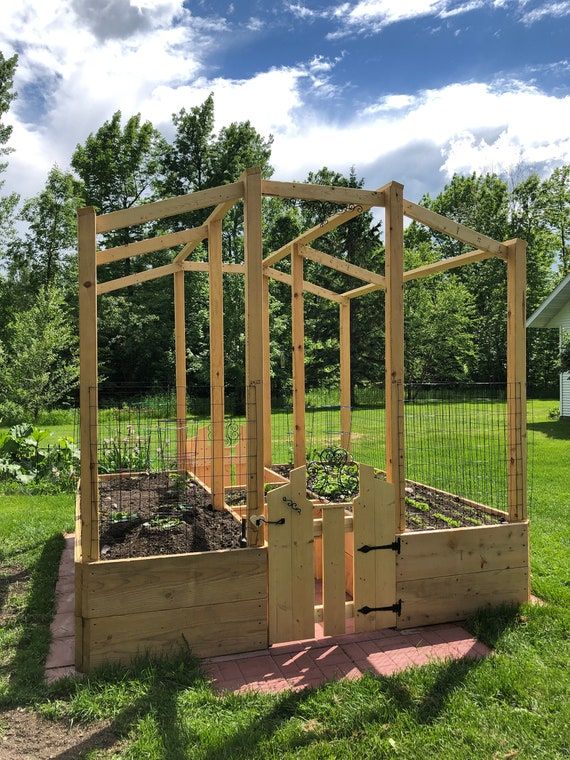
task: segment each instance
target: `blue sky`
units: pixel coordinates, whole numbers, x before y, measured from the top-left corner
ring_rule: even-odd
[[[278,179],[299,179],[323,165],[346,172],[352,164],[371,188],[394,178],[404,182],[407,196],[416,200],[425,192],[437,193],[455,172],[497,171],[514,180],[532,169],[545,173],[560,163],[570,162],[570,0],[388,0],[237,2],[201,0],[17,0],[0,6],[0,48],[5,54],[20,53],[16,86],[19,92],[11,117],[15,128],[6,187],[28,195],[39,190],[52,163],[67,166],[72,149],[120,107],[125,117],[140,111],[168,136],[172,134],[171,113],[199,103],[214,91],[217,129],[233,120],[250,119],[263,134],[274,134],[273,162]]]

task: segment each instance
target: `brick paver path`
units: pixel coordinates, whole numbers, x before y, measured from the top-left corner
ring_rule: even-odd
[[[486,656],[490,650],[458,624],[438,625],[404,631],[390,629],[369,633],[350,633],[337,637],[323,637],[321,625],[316,625],[316,639],[275,645],[266,650],[250,653],[212,658],[203,661],[204,669],[215,688],[221,691],[236,691],[255,690],[276,692],[288,689],[296,690],[320,685],[330,680],[359,678],[366,671],[382,676],[390,675],[406,668],[444,659],[479,658]],[[46,664],[46,679],[50,682],[76,673],[74,666],[74,594],[73,535],[65,535],[66,545],[61,558],[56,593],[56,611],[51,627],[52,641]],[[347,621],[349,629],[353,621]]]

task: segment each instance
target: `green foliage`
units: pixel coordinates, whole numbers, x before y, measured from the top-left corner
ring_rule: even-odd
[[[347,501],[358,493],[359,484],[358,469],[357,465],[351,461],[348,452],[339,447],[329,446],[320,451],[308,452],[307,459],[310,460],[307,469],[309,489],[320,496],[332,501]]]
[[[61,490],[69,490],[73,488],[78,475],[79,463],[79,450],[72,439],[67,437],[58,438],[53,445],[46,445],[52,434],[26,423],[13,426],[8,432],[0,433],[0,482],[15,482],[23,486],[40,483],[44,485],[49,484]]]
[[[132,471],[148,471],[151,466],[151,435],[140,435],[133,426],[129,426],[125,435],[118,435],[114,437],[103,439],[98,461],[99,465],[99,472],[104,473],[120,472],[125,470]]]
[[[62,294],[55,288],[41,288],[32,306],[27,310],[16,313],[9,327],[9,343],[5,346],[0,345],[0,416],[4,405],[13,413],[16,404],[25,416],[36,421],[41,410],[48,409],[63,401],[77,385],[78,369],[75,334],[64,310]]]
[[[50,171],[44,189],[37,195],[27,200],[19,213],[19,220],[27,224],[27,230],[23,238],[14,242],[7,250],[7,261],[13,280],[18,283],[23,297],[35,292],[41,287],[56,285],[70,293],[71,289],[76,300],[76,210],[84,204],[82,183],[77,181],[70,172],[63,172],[55,165]]]

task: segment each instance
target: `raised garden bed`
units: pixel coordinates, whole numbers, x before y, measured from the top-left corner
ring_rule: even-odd
[[[100,481],[100,534],[101,558],[106,560],[208,551],[240,547],[241,527],[230,512],[213,510],[210,493],[196,480],[163,473],[128,476],[120,476]]]

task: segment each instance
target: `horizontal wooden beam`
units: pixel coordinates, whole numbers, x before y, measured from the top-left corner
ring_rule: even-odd
[[[174,247],[183,244],[193,242],[198,243],[202,240],[207,237],[208,231],[207,224],[202,226],[173,233],[166,234],[127,244],[99,251],[97,254],[97,266],[121,260]]]
[[[380,285],[373,283],[366,285],[347,291],[342,294],[345,299],[351,299],[366,295],[370,293],[385,289],[385,285]]]
[[[102,233],[159,219],[186,213],[231,201],[235,201],[243,197],[243,182],[238,182],[216,187],[141,205],[97,216],[97,233]]]
[[[444,233],[462,242],[483,250],[498,254],[507,254],[507,247],[502,243],[497,241],[466,226],[409,201],[404,199],[403,203],[404,215],[439,232]]]
[[[117,290],[126,287],[155,279],[180,271],[181,267],[176,264],[172,263],[166,265],[146,270],[116,279],[97,284],[97,295],[99,295]]]
[[[495,253],[484,250],[475,250],[450,258],[430,263],[404,272],[403,278],[405,282],[419,278],[426,277],[458,267],[475,263],[491,258],[495,258],[506,259],[506,254],[500,253]]]
[[[185,271],[209,272],[209,262],[187,261],[179,262],[179,266]],[[235,274],[245,274],[245,265],[240,263],[225,263],[221,266],[224,273]]]
[[[340,303],[344,302],[343,296],[320,286],[315,285],[307,281],[303,281],[303,290],[314,295]],[[265,269],[265,274],[276,280],[288,285],[292,287],[292,276],[288,274],[269,267]]]
[[[265,180],[262,183],[262,194],[271,196],[345,204],[351,204],[371,206],[384,206],[384,193],[380,191],[372,191],[354,188],[305,183],[285,182]]]
[[[307,246],[301,247],[301,255],[305,258],[356,278],[385,287],[385,277],[366,269]]]

